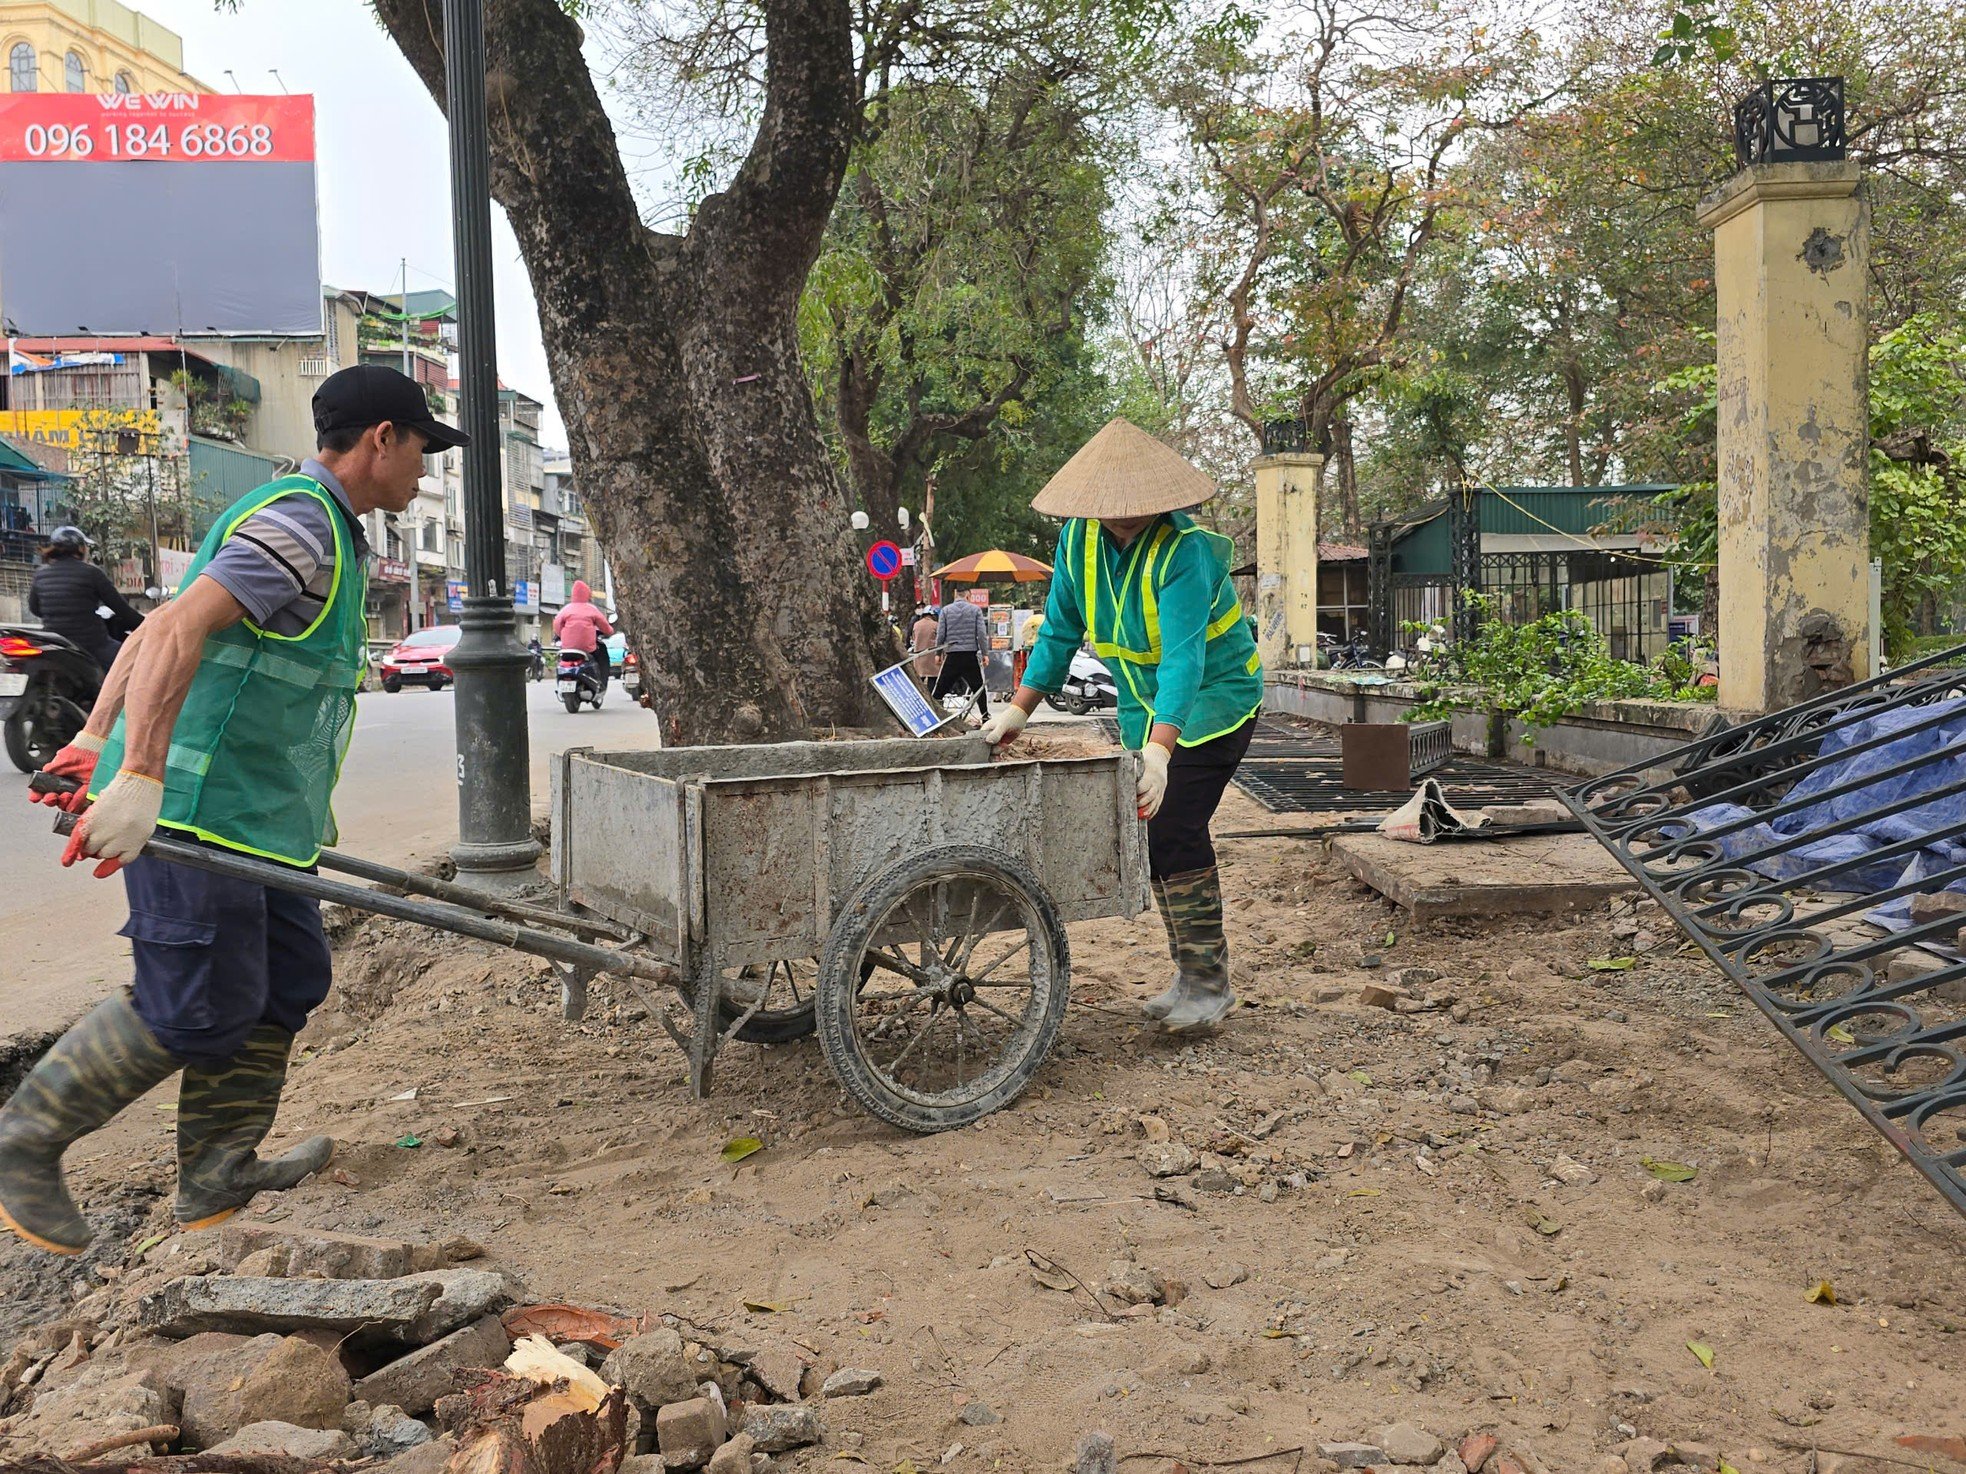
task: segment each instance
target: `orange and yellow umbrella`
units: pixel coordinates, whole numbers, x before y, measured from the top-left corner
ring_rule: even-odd
[[[1000,549],[993,549],[961,558],[934,571],[933,577],[961,582],[1008,581],[1019,583],[1039,582],[1051,576],[1052,568],[1041,561]]]

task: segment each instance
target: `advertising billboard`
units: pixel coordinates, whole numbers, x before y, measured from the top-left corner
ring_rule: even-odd
[[[311,97],[157,93],[121,95],[0,93],[0,320],[8,334],[29,337],[150,333],[318,337],[323,333]]]

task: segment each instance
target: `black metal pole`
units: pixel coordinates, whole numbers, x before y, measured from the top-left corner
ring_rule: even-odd
[[[518,641],[511,590],[506,584],[490,232],[489,163],[482,0],[445,0],[446,79],[459,335],[461,426],[471,439],[463,452],[467,589],[461,617],[462,635],[448,662],[456,673],[455,714],[458,767],[460,841],[451,852],[462,880],[491,884],[529,879],[541,846],[532,838],[525,677],[529,657]]]

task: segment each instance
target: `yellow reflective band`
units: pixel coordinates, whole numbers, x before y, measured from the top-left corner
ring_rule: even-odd
[[[265,629],[248,619],[242,621],[248,629],[267,639],[295,642],[304,641],[318,628],[333,606],[341,588],[344,562],[341,545],[344,540],[345,522],[344,516],[325,486],[312,478],[295,476],[291,479],[308,482],[306,486],[289,486],[271,493],[260,501],[245,509],[227,526],[221,542],[229,540],[242,523],[274,501],[293,494],[313,496],[322,502],[327,510],[337,546],[333,578],[329,593],[316,618],[297,635],[283,636]],[[348,553],[354,553],[352,534],[347,536]]]
[[[273,851],[253,847],[194,825],[160,818],[158,827],[191,834],[208,843],[224,848],[304,869],[311,867],[319,860],[319,847],[311,854],[304,858],[281,855]]]
[[[173,742],[167,750],[167,766],[185,771],[201,777],[209,770],[211,754]]]
[[[1169,525],[1163,524],[1147,551],[1141,578],[1141,592],[1144,624],[1152,663],[1158,663],[1161,649],[1160,628],[1154,568],[1157,553],[1163,544],[1168,542]],[[1164,572],[1165,560],[1164,555],[1161,560]]]
[[[1225,613],[1209,623],[1205,631],[1205,639],[1212,640],[1232,629],[1243,617],[1243,612],[1238,599],[1233,600],[1230,607]]]
[[[1080,525],[1084,559],[1084,572],[1083,581],[1087,638],[1101,654],[1105,652],[1097,637],[1098,582],[1095,546],[1095,536],[1091,531],[1093,524],[1090,520],[1081,520]]]
[[[1260,699],[1252,708],[1230,724],[1214,732],[1191,738],[1184,736],[1177,738],[1177,746],[1194,747],[1228,734],[1236,730],[1262,710],[1262,703]]]

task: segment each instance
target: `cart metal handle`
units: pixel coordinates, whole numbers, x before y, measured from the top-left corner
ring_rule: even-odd
[[[142,853],[159,859],[434,928],[577,966],[674,985],[679,974],[669,965],[526,926],[507,923],[447,901],[433,904],[324,878],[314,874],[228,851],[152,835]],[[352,863],[392,884],[418,879],[365,860]],[[64,813],[56,816],[55,834],[71,835],[80,816]],[[584,925],[575,919],[536,908],[523,908],[560,925]],[[346,870],[352,857],[338,856]],[[489,911],[500,904],[483,898]],[[468,895],[462,887],[445,888]],[[43,786],[42,792],[62,790]],[[478,897],[467,904],[478,907]]]

